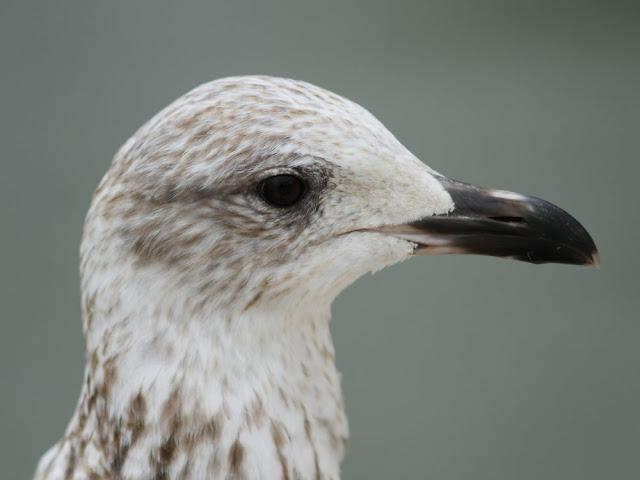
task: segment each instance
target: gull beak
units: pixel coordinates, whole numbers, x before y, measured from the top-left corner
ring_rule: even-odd
[[[578,221],[562,209],[544,200],[506,191],[487,189],[438,176],[438,180],[452,197],[454,208],[447,214],[430,216],[402,225],[382,226],[371,231],[387,234],[416,243],[414,254],[475,254],[509,258],[537,264],[546,263],[558,263],[595,266],[599,264],[598,251],[590,235]]]

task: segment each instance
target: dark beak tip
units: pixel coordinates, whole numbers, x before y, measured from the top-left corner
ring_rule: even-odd
[[[581,241],[584,260],[581,265],[592,267],[599,268],[601,263],[599,251],[593,239],[587,230],[576,220],[571,217],[579,227]]]

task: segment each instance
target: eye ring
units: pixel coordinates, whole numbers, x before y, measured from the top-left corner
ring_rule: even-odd
[[[259,182],[257,189],[259,196],[267,203],[272,206],[279,208],[287,208],[292,206],[299,202],[307,191],[307,186],[305,182],[297,176],[290,174],[277,174],[269,177]]]

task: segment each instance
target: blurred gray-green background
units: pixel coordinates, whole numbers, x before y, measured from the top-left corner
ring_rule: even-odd
[[[592,1],[254,1],[167,2],[163,1],[0,1],[1,268],[0,403],[0,477],[8,480],[30,478],[39,455],[61,436],[77,400],[83,368],[77,253],[83,218],[92,192],[117,149],[137,127],[170,101],[201,82],[229,75],[260,73],[304,79],[358,101],[382,120],[410,150],[432,167],[457,179],[539,195],[569,210],[589,228],[602,252],[600,270],[554,265],[540,267],[479,257],[431,257],[415,259],[360,281],[340,296],[334,307],[333,331],[351,426],[350,447],[343,467],[344,479],[640,479],[640,350],[639,281],[640,220],[638,194],[640,139],[640,6],[639,2]]]

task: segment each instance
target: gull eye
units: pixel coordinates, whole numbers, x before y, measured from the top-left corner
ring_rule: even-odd
[[[265,179],[258,184],[258,192],[262,199],[271,205],[276,207],[283,208],[292,206],[300,200],[304,194],[306,189],[305,183],[299,178],[293,175],[285,174],[280,174]]]

